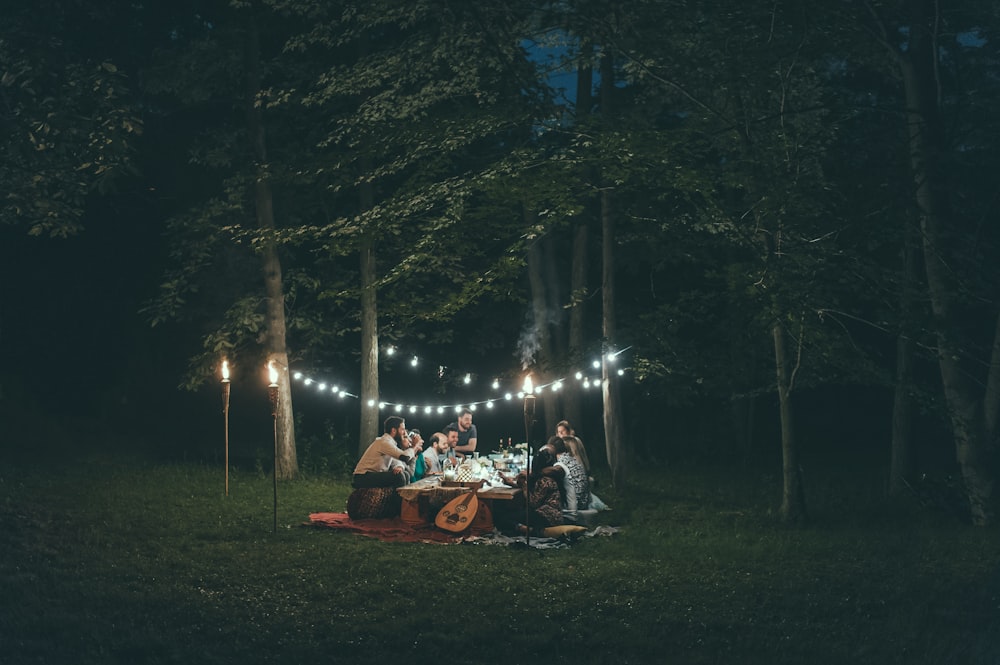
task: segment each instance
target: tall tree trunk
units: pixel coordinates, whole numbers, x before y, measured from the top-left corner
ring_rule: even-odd
[[[774,323],[772,327],[779,402],[783,467],[783,492],[779,515],[784,523],[799,524],[806,522],[807,516],[804,489],[797,453],[797,446],[791,397],[793,386],[793,373],[789,367],[790,363],[784,329],[779,321]]]
[[[906,489],[905,479],[912,474],[913,466],[912,441],[913,419],[913,399],[911,393],[913,386],[913,364],[914,344],[910,329],[915,304],[917,275],[916,258],[916,245],[912,230],[907,228],[905,232],[902,289],[900,296],[900,314],[901,322],[896,344],[896,360],[891,440],[891,454],[888,492],[890,496],[897,496]]]
[[[534,341],[537,345],[535,360],[535,386],[547,382],[551,377],[551,341],[548,310],[549,297],[546,289],[545,270],[541,237],[537,237],[530,241],[527,250],[527,263],[531,295]],[[550,420],[554,424],[558,408],[553,399],[542,399],[541,404],[544,415],[544,428],[547,433]],[[536,212],[526,203],[524,209],[524,216],[527,228],[534,227],[536,220]],[[535,433],[537,437],[537,428],[534,428]]]
[[[361,349],[361,393],[360,405],[361,411],[358,447],[359,458],[367,447],[381,432],[379,421],[380,412],[378,406],[380,398],[377,269],[374,232],[370,229],[364,231],[359,250],[360,265]],[[374,186],[366,179],[359,188],[359,203],[361,211],[369,211],[374,205]],[[363,172],[371,172],[371,159],[364,156],[361,161]],[[362,53],[367,51],[367,40],[362,40]]]
[[[583,359],[585,331],[584,326],[586,307],[589,235],[589,223],[585,220],[574,225],[572,232],[572,244],[570,286],[570,302],[567,352],[568,368],[578,367]],[[575,116],[578,125],[591,113],[592,101],[593,70],[590,65],[592,56],[592,45],[586,41],[581,47],[580,63],[577,70]],[[572,381],[566,383],[562,397],[564,406],[563,417],[575,427],[581,427],[581,389],[578,382]],[[588,207],[588,213],[592,210]]]
[[[558,261],[553,236],[549,234],[541,239],[544,270],[544,281],[546,292],[546,324],[549,331],[549,357],[546,364],[547,370],[546,382],[552,381],[562,375],[561,366],[566,358],[565,327],[564,322],[566,317],[560,305],[563,281],[557,269]],[[543,407],[545,418],[543,429],[546,438],[554,433],[556,423],[563,417],[563,391],[546,391],[543,401]]]
[[[959,463],[970,505],[972,519],[975,524],[986,525],[993,521],[992,499],[995,481],[993,440],[987,431],[985,395],[980,392],[971,376],[962,367],[960,350],[956,348],[948,329],[951,325],[956,294],[947,266],[947,237],[952,226],[949,188],[943,162],[945,147],[944,130],[936,89],[936,36],[929,24],[936,22],[932,14],[934,10],[926,0],[912,0],[908,3],[912,19],[906,53],[896,54],[904,86],[907,109],[906,116],[911,166],[923,240],[924,266],[936,331],[938,362]],[[991,364],[991,376],[997,367]]]
[[[361,389],[358,452],[359,458],[375,438],[381,434],[380,416],[379,351],[377,270],[375,247],[375,230],[366,228],[359,247],[360,270],[361,344]],[[374,207],[375,193],[371,179],[363,178],[359,190],[359,206],[362,213]],[[359,58],[366,58],[370,50],[369,33],[362,31],[358,44]],[[373,169],[372,158],[365,153],[360,160],[362,173],[370,173]]]
[[[376,261],[373,237],[368,233],[363,241],[360,249],[361,311],[361,413],[358,455],[363,454],[368,445],[379,435],[379,344],[376,275]]]
[[[607,360],[607,355],[616,339],[615,286],[614,271],[615,219],[612,192],[606,188],[602,193],[602,336],[604,341],[601,360],[602,376],[602,392],[604,412],[603,419],[606,450],[612,482],[616,487],[624,487],[626,473],[624,460],[620,419],[620,403],[619,382],[612,363]]]
[[[275,424],[276,448],[275,478],[294,479],[298,471],[286,336],[285,305],[281,265],[273,235],[275,224],[264,128],[261,80],[259,35],[255,25],[251,24],[247,34],[246,60],[247,106],[248,131],[256,161],[256,176],[254,180],[254,195],[257,224],[266,236],[262,251],[262,265],[266,297],[266,356],[279,371],[279,385]]]
[[[621,434],[619,381],[612,365],[607,361],[607,354],[617,342],[616,317],[615,304],[616,300],[615,277],[615,232],[617,211],[614,204],[613,185],[602,177],[601,196],[602,263],[602,379],[603,419],[606,451],[613,484],[618,487],[624,487],[626,476],[623,443]],[[614,114],[614,67],[610,49],[605,48],[600,61],[602,121],[606,130],[611,130]]]
[[[579,367],[583,359],[584,345],[584,322],[587,286],[589,227],[585,222],[576,226],[573,231],[569,322],[567,359],[569,368]],[[564,390],[563,399],[564,408],[563,417],[569,421],[573,427],[580,427],[581,409],[581,389],[577,381],[568,381]]]

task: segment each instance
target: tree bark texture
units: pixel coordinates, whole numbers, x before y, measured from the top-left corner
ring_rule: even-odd
[[[783,491],[780,515],[783,522],[791,524],[803,524],[807,519],[807,515],[803,481],[797,455],[797,446],[791,397],[792,387],[792,379],[784,328],[779,320],[772,326],[772,334],[774,346],[780,419],[783,468]]]
[[[361,346],[361,389],[358,452],[359,458],[374,439],[381,434],[380,413],[378,406],[380,399],[379,364],[378,291],[377,286],[376,229],[364,229],[359,249],[360,273],[360,298],[361,318],[360,322]],[[369,179],[363,178],[359,190],[359,206],[361,211],[369,211],[374,207],[375,199],[374,186]],[[359,58],[366,58],[370,50],[368,33],[363,31],[358,44]],[[361,158],[361,172],[370,173],[373,169],[372,158],[364,154]]]
[[[548,305],[550,298],[546,284],[542,242],[542,237],[537,237],[530,241],[527,250],[527,264],[531,294],[533,330],[537,346],[534,374],[536,386],[548,382],[551,378],[552,355]],[[542,432],[543,440],[547,437],[548,427],[554,425],[558,410],[558,406],[553,399],[540,399],[543,415]],[[528,228],[534,226],[536,212],[525,204],[524,213]],[[537,437],[539,429],[535,426],[532,433]]]
[[[275,478],[294,479],[298,473],[293,412],[286,338],[285,305],[281,263],[273,236],[275,222],[262,108],[259,34],[253,24],[248,31],[246,52],[247,114],[248,131],[256,162],[253,189],[257,226],[266,236],[261,256],[266,299],[266,354],[279,373],[277,402],[275,406]]]
[[[567,357],[569,367],[579,367],[583,359],[585,331],[584,326],[586,307],[587,278],[589,237],[589,227],[585,222],[574,227],[571,263],[570,295],[571,301],[569,315]],[[563,401],[564,406],[563,415],[574,427],[580,426],[581,413],[581,389],[578,382],[569,381],[564,388]]]
[[[913,429],[913,399],[911,393],[913,386],[913,366],[914,342],[908,331],[909,324],[915,305],[917,275],[916,244],[912,231],[907,227],[904,247],[902,289],[900,296],[900,312],[901,322],[896,344],[896,359],[891,439],[891,453],[888,492],[889,496],[898,496],[906,490],[906,478],[911,476],[913,469],[912,435]]]
[[[584,327],[586,307],[589,236],[589,224],[585,220],[574,225],[572,229],[572,247],[570,275],[570,294],[567,349],[567,366],[571,368],[579,366],[583,359],[585,332]],[[592,101],[593,71],[589,64],[592,57],[592,45],[586,41],[581,47],[581,63],[577,71],[575,116],[578,124],[584,121],[591,111]],[[581,389],[578,383],[571,381],[565,385],[562,396],[563,406],[563,419],[567,419],[574,428],[581,426]],[[593,207],[587,206],[588,213],[592,211]]]
[[[993,440],[987,430],[985,400],[988,395],[978,389],[974,380],[961,364],[962,353],[955,345],[950,334],[956,294],[947,263],[948,251],[947,236],[954,231],[950,200],[950,191],[943,158],[945,150],[944,127],[937,95],[935,61],[938,56],[935,44],[933,8],[927,0],[911,0],[907,3],[912,19],[906,52],[896,53],[905,92],[907,132],[916,203],[919,211],[927,286],[936,329],[937,356],[959,464],[969,501],[973,524],[988,525],[994,520],[993,499],[995,480]],[[990,374],[995,373],[996,365],[991,363]]]
[[[625,467],[621,434],[619,381],[612,365],[607,361],[607,353],[615,342],[617,334],[616,329],[614,259],[615,231],[615,214],[612,192],[606,188],[602,193],[602,335],[604,340],[601,363],[602,373],[603,422],[607,457],[613,484],[617,487],[623,487],[625,482]]]
[[[358,455],[362,455],[367,447],[380,434],[379,417],[379,346],[375,248],[373,238],[367,234],[360,247],[360,269],[361,291],[360,295],[361,315],[361,410]]]
[[[615,206],[612,184],[602,177],[600,201],[601,226],[602,286],[602,380],[603,420],[606,451],[612,482],[617,487],[625,487],[626,473],[620,417],[621,413],[619,383],[606,358],[611,346],[617,343],[615,270],[616,220],[617,211]],[[602,121],[609,130],[614,121],[614,70],[613,59],[609,49],[605,49],[600,60]]]

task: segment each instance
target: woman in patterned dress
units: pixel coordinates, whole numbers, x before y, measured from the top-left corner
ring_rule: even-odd
[[[512,502],[514,511],[511,516],[517,521],[526,519],[533,533],[540,533],[544,528],[562,524],[561,498],[558,483],[552,478],[542,473],[544,469],[552,466],[555,462],[555,457],[550,449],[542,447],[532,460],[530,474],[523,472],[519,473],[516,478],[503,477],[504,482],[511,486],[515,486],[522,490],[522,496]],[[526,527],[519,523],[515,528],[522,533]],[[527,510],[524,503],[525,497],[527,501]]]

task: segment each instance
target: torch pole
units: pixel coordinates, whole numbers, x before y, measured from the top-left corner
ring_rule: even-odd
[[[273,481],[273,532],[276,533],[277,529],[277,482],[278,460],[278,428],[277,423],[278,385],[272,382],[268,387],[269,398],[271,403],[274,437],[274,458]]]
[[[223,378],[222,383],[223,413],[224,419],[224,453],[225,475],[225,495],[228,496],[229,492],[228,474],[229,446],[229,412],[231,383],[228,378]]]
[[[524,417],[526,440],[526,451],[525,504],[526,527],[525,536],[525,544],[530,547],[530,500],[531,452],[530,442],[535,408],[535,395],[531,392],[526,390],[524,400]]]

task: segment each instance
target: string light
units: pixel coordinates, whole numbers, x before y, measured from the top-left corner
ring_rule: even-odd
[[[515,393],[507,391],[500,395],[450,404],[427,404],[419,405],[408,402],[368,399],[365,403],[368,408],[389,409],[396,412],[443,414],[448,410],[453,410],[458,415],[465,409],[476,411],[478,407],[485,405],[485,409],[494,409],[496,400],[512,401],[515,396],[520,400],[526,396],[523,389]],[[336,384],[311,377],[300,371],[295,371],[292,375],[293,379],[308,387],[315,387],[319,393],[328,393],[340,399],[351,398],[359,399],[359,395],[352,393]],[[531,390],[533,394],[542,395],[546,390],[557,392],[565,389],[566,377],[559,377],[547,383],[534,386]],[[600,387],[602,379],[591,377],[581,371],[576,371],[572,376],[584,390]],[[621,350],[607,353],[603,358],[609,362],[616,362],[618,356],[632,347],[627,347]],[[491,389],[498,392],[501,388],[501,380],[495,377],[490,384]],[[466,372],[461,383],[471,385],[473,381],[473,372]],[[416,368],[420,363],[419,357],[414,354],[409,363]],[[392,345],[385,349],[386,355],[394,355],[398,349]],[[618,376],[625,376],[627,369],[619,366],[615,371]],[[596,370],[602,366],[601,360],[594,360],[591,364]]]

